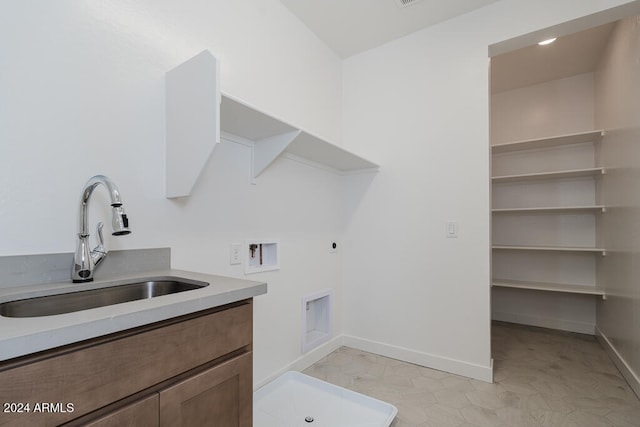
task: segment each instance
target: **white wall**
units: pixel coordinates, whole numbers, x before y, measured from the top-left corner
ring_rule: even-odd
[[[345,333],[354,337],[353,344],[429,365],[486,379],[490,377],[489,204],[489,142],[488,47],[495,43],[624,3],[620,1],[595,1],[569,0],[540,3],[523,0],[505,0],[345,60],[343,81],[344,145],[380,162],[383,168],[373,180],[363,178],[348,188],[348,227],[345,239]],[[459,238],[450,240],[445,237],[446,220],[459,221]]]
[[[512,141],[540,138],[551,136],[582,132],[594,129],[594,102],[593,73],[585,73],[579,75],[492,94],[491,99],[491,144],[497,144]]]
[[[220,58],[222,90],[310,131],[336,141],[341,135],[341,67],[339,59],[276,0],[158,1],[45,1],[0,1],[0,56],[0,255],[74,251],[80,190],[89,177],[100,172],[112,177],[120,188],[133,232],[131,236],[107,239],[110,249],[172,247],[173,267],[243,277],[242,268],[229,266],[229,244],[249,238],[279,238],[281,242],[281,271],[249,277],[268,281],[270,293],[255,300],[255,373],[256,383],[285,367],[300,356],[300,296],[332,287],[336,293],[335,331],[341,332],[340,306],[341,294],[340,254],[328,255],[328,244],[339,236],[342,218],[339,177],[283,158],[261,176],[256,186],[249,185],[250,147],[224,142],[217,147],[190,199],[168,200],[164,197],[164,73],[206,48]],[[95,199],[92,217],[102,212]],[[93,195],[97,199],[107,199],[102,189]]]
[[[602,182],[603,203],[610,207],[602,220],[602,244],[607,248],[609,255],[602,260],[599,281],[604,285],[608,300],[598,303],[597,320],[598,333],[602,336],[614,355],[619,367],[638,395],[640,395],[640,297],[640,231],[638,220],[640,213],[640,104],[640,14],[623,20],[614,28],[605,54],[599,64],[596,74],[596,123],[607,131],[601,145],[600,162],[607,170]]]

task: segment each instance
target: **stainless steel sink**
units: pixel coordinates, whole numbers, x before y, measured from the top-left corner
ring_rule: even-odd
[[[207,282],[188,282],[177,280],[147,280],[145,281],[76,292],[50,295],[6,302],[0,304],[0,316],[21,318],[28,317],[40,317],[73,312],[151,298],[198,289],[208,286]]]

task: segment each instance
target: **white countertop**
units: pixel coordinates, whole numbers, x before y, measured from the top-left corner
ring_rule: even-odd
[[[114,276],[84,284],[75,284],[70,282],[56,283],[0,289],[0,303],[19,299],[30,298],[56,293],[75,292],[128,283],[142,279],[147,280],[185,279],[210,283],[205,287],[194,290],[64,314],[39,317],[15,318],[0,316],[0,362],[5,360],[112,333],[200,311],[253,297],[267,292],[267,283],[172,269]]]

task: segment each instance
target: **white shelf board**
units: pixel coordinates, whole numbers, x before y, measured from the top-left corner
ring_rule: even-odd
[[[226,94],[222,94],[221,115],[221,128],[223,132],[243,138],[254,142],[254,177],[258,176],[266,168],[279,156],[285,152],[312,162],[323,165],[340,172],[345,172],[363,170],[378,170],[378,165],[299,128],[288,124],[251,106],[242,100]],[[263,141],[270,145],[269,149],[258,148]]]
[[[268,115],[240,100],[223,93],[222,98],[220,114],[221,128],[223,132],[238,136],[252,141],[256,141],[291,132],[298,129]]]
[[[327,142],[309,133],[302,131],[298,137],[287,147],[285,151],[291,154],[325,165],[342,172],[370,169],[378,169],[378,165],[336,145]]]
[[[598,205],[596,206],[578,206],[556,207],[543,207],[521,208],[492,209],[492,212],[496,214],[549,214],[569,214],[592,213],[602,213],[606,211],[606,207],[602,205]]]
[[[588,142],[596,142],[601,140],[601,138],[604,134],[604,130],[595,130],[591,131],[557,136],[537,139],[523,140],[511,142],[492,145],[491,147],[494,154],[507,152],[553,147]]]
[[[527,251],[567,252],[575,252],[596,253],[600,253],[604,256],[606,254],[606,250],[603,248],[579,247],[567,247],[545,246],[527,246],[505,245],[494,245],[491,247],[495,250]]]
[[[495,183],[540,180],[553,179],[574,178],[596,176],[604,174],[606,170],[603,168],[589,168],[585,169],[569,170],[562,171],[548,172],[524,174],[499,176],[492,177],[492,181]]]
[[[572,284],[550,283],[522,281],[498,279],[494,279],[492,282],[492,286],[499,287],[534,290],[556,292],[580,294],[602,296],[604,299],[605,295],[604,290],[595,286]]]

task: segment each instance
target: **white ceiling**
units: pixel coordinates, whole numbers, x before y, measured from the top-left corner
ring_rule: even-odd
[[[594,71],[603,52],[615,23],[610,23],[583,31],[560,37],[553,43],[545,46],[534,45],[492,57],[491,62],[491,92],[495,93]]]
[[[280,0],[283,4],[322,40],[342,58],[346,58],[357,53],[373,48],[426,27],[485,6],[499,0],[412,0],[409,6],[400,7],[400,0]]]
[[[485,6],[499,0],[279,0],[343,59],[426,27]],[[559,38],[552,45],[542,46],[535,45],[491,57],[491,92],[495,93],[594,71],[615,23],[610,23]],[[402,8],[402,2],[411,4]]]

